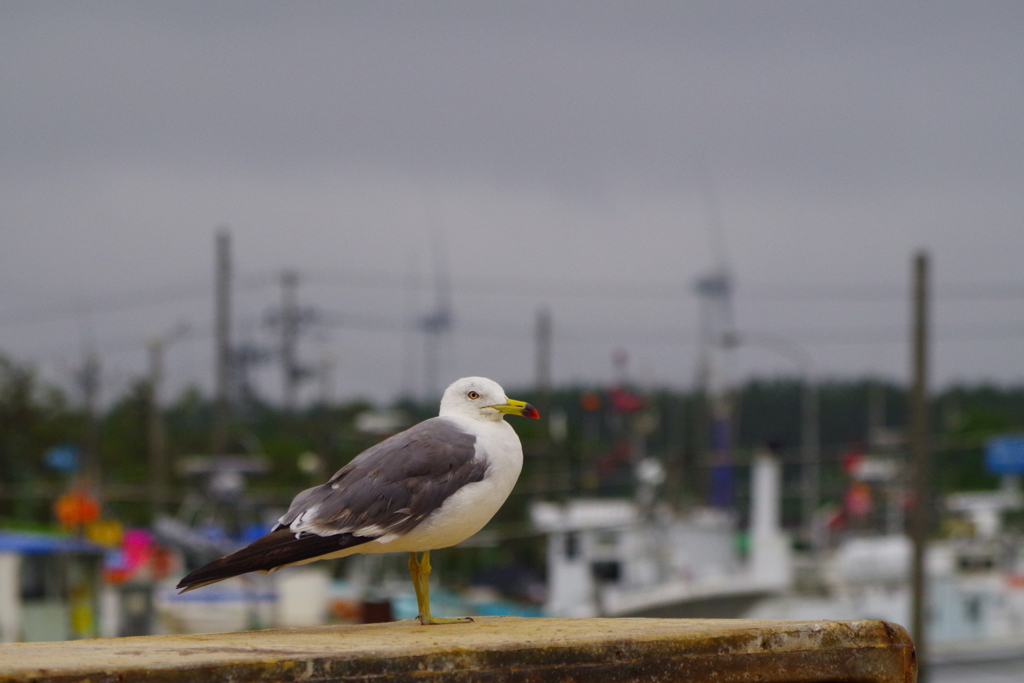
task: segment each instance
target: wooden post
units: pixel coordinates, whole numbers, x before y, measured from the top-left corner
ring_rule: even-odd
[[[542,494],[567,487],[572,478],[570,473],[557,471],[550,435],[550,412],[552,322],[550,310],[542,308],[536,312],[535,323],[535,379],[536,405],[540,412],[542,436],[538,454],[542,462],[537,469],[543,479],[538,482],[537,488]]]
[[[297,358],[297,348],[301,317],[297,299],[298,283],[298,272],[289,270],[282,273],[281,282],[282,296],[280,316],[282,379],[282,403],[286,413],[292,414],[297,406],[297,395],[301,374]]]
[[[162,381],[164,341],[163,337],[154,337],[147,342],[149,361],[149,378],[147,384],[147,438],[149,450],[149,470],[151,502],[155,519],[158,515],[166,512],[168,478],[166,456],[166,435],[160,405],[159,389]]]
[[[912,343],[912,383],[910,399],[909,451],[911,467],[911,480],[914,500],[910,528],[912,542],[911,587],[911,634],[917,650],[920,669],[919,682],[924,683],[927,677],[925,662],[927,655],[927,606],[926,555],[931,526],[932,487],[931,457],[929,445],[928,382],[928,254],[919,251],[914,258],[913,269]]]
[[[232,354],[230,336],[230,288],[231,276],[230,235],[226,228],[221,228],[217,233],[216,238],[215,283],[215,330],[216,338],[215,361],[215,399],[211,450],[213,454],[221,454],[226,446],[230,416],[229,394],[232,375]]]

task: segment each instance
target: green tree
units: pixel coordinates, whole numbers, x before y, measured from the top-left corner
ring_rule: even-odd
[[[18,364],[5,356],[0,356],[0,517],[12,518],[21,522],[48,522],[50,517],[48,501],[30,498],[25,494],[38,485],[58,484],[61,475],[46,469],[43,460],[47,449],[60,444],[78,442],[82,429],[82,418],[69,409],[66,399],[60,391],[40,383],[32,367]]]

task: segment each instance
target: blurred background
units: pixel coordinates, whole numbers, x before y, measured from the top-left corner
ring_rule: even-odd
[[[1024,630],[1024,575],[1014,434],[1024,428],[1024,237],[1023,42],[1020,3],[497,3],[67,3],[9,1],[0,6],[0,354],[0,521],[0,593],[7,591],[3,640],[201,629],[201,603],[175,603],[160,582],[260,531],[301,487],[312,485],[377,440],[435,412],[441,390],[460,375],[487,375],[543,409],[541,424],[516,423],[528,456],[517,492],[481,538],[434,558],[457,610],[548,614],[585,599],[554,588],[589,582],[586,614],[703,613],[794,615],[800,609],[840,616],[903,603],[911,312],[911,259],[921,249],[930,256],[931,425],[936,462],[934,539],[952,540],[932,592],[961,611],[933,628],[940,645],[973,635],[1001,654]],[[289,584],[238,584],[241,625],[282,624],[278,597],[292,591],[322,592],[327,611],[293,620],[402,618],[407,588],[369,579],[391,571],[350,561]],[[623,563],[667,539],[679,546],[720,541],[720,572],[685,557],[655,557],[633,570]],[[832,576],[828,556],[843,552],[890,558],[856,576]],[[704,573],[736,578],[715,594]],[[775,569],[753,578],[753,556]],[[767,519],[755,553],[756,519]]]

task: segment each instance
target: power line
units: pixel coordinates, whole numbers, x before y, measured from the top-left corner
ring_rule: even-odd
[[[802,302],[806,301],[853,302],[889,302],[903,304],[907,302],[906,287],[902,284],[775,284],[768,283],[760,285],[749,285],[739,288],[740,298],[759,301]],[[1008,300],[1024,299],[1024,282],[976,282],[972,283],[958,283],[936,284],[933,298],[949,301]]]
[[[699,342],[696,330],[682,327],[646,328],[577,324],[559,322],[558,344],[630,344],[660,346],[694,346]],[[788,328],[784,330],[760,329],[746,329],[744,334],[784,337],[806,346],[887,345],[906,343],[908,332],[903,325],[868,327],[861,326],[807,327]],[[326,328],[341,328],[360,332],[398,334],[416,329],[416,322],[394,317],[364,313],[317,310],[317,323]],[[1024,339],[1024,321],[1017,323],[1001,323],[981,325],[944,325],[933,330],[934,343],[939,344],[965,342],[1012,341]],[[531,321],[514,322],[468,318],[463,317],[452,330],[453,335],[463,338],[495,339],[500,338],[528,338],[532,333]],[[143,351],[143,336],[112,337],[96,344],[105,354]],[[183,343],[210,339],[213,334],[212,325],[192,325]],[[257,327],[263,319],[257,316],[247,316],[236,319],[238,327]],[[69,350],[78,349],[80,345],[76,342],[67,346]]]
[[[533,278],[510,287],[505,283],[486,282],[478,279],[451,282],[452,289],[461,293],[488,295],[519,296],[553,295],[598,298],[688,299],[697,296],[685,283],[642,283],[626,281],[610,282],[606,280],[588,281]],[[802,301],[811,300],[880,301],[907,302],[906,286],[902,283],[841,284],[829,283],[745,283],[736,283],[737,297],[752,300]],[[313,271],[308,278],[308,283],[329,286],[398,290],[410,287],[409,279],[393,273],[366,271]],[[961,282],[936,285],[936,298],[949,300],[1024,299],[1024,282]],[[425,290],[431,286],[424,282],[414,282],[413,287]]]
[[[535,279],[518,283],[513,288],[504,282],[490,282],[473,279],[450,282],[450,290],[465,295],[516,297],[560,297],[606,299],[635,299],[677,301],[694,299],[695,293],[684,283],[653,283]],[[85,298],[73,297],[61,302],[0,313],[0,327],[53,321],[90,315],[109,314],[186,302],[207,300],[212,283],[201,281],[155,287]],[[740,301],[778,302],[883,303],[906,304],[906,289],[904,284],[756,283],[736,284],[735,298]],[[408,276],[379,271],[303,271],[303,280],[307,285],[401,291],[412,289],[431,292],[434,283],[422,281],[410,282]],[[938,301],[1011,301],[1024,299],[1024,282],[937,283],[934,298]],[[280,272],[260,271],[237,277],[235,289],[249,291],[279,285]]]
[[[111,314],[137,309],[150,308],[191,301],[207,301],[212,287],[211,280],[181,284],[168,285],[86,298],[70,297],[64,301],[41,306],[36,305],[22,309],[0,314],[0,326],[10,326],[46,322],[99,314]],[[261,288],[273,283],[264,272],[238,278],[235,284],[235,289],[249,290]]]

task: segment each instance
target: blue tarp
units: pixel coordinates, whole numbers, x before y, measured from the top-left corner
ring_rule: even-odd
[[[1016,435],[1005,435],[989,439],[985,453],[985,463],[988,473],[998,475],[1019,474],[1024,473],[1024,436]]]
[[[0,552],[15,552],[25,554],[80,553],[102,554],[106,552],[105,548],[82,538],[52,534],[4,531],[0,530]]]

